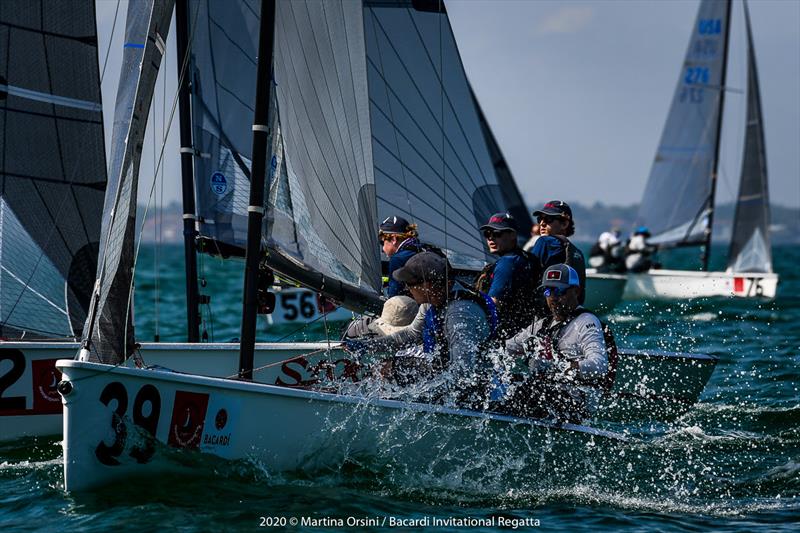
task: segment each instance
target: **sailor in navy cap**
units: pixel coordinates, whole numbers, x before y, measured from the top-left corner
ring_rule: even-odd
[[[502,212],[491,215],[487,223],[480,227],[490,253],[499,257],[497,261],[486,266],[477,277],[475,285],[478,290],[487,294],[496,304],[500,321],[498,332],[499,337],[503,339],[518,332],[529,324],[533,318],[536,287],[538,283],[533,270],[529,254],[521,249],[518,243],[516,220],[508,213]]]
[[[580,303],[584,303],[585,293],[585,259],[583,253],[569,239],[575,232],[575,224],[572,211],[568,204],[560,200],[552,200],[545,203],[543,207],[533,212],[540,227],[540,237],[530,251],[537,269],[537,284],[541,279],[541,273],[550,266],[562,263],[571,266],[579,274],[581,291],[579,298]]]
[[[386,218],[380,223],[378,236],[382,246],[383,251],[389,259],[387,297],[391,298],[399,295],[410,295],[403,284],[394,279],[392,275],[398,269],[404,266],[409,259],[421,251],[418,235],[417,225],[410,223],[403,217],[393,215]]]

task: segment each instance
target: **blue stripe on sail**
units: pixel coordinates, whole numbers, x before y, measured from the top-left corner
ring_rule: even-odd
[[[139,43],[125,43],[123,48],[131,48],[144,49],[146,45]]]

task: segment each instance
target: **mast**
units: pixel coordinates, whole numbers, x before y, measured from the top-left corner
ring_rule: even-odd
[[[189,74],[191,70],[188,65],[188,0],[176,0],[176,35],[178,58],[177,62],[179,86],[179,109],[183,220],[184,250],[186,282],[186,300],[187,340],[191,343],[199,342],[199,306],[196,246],[195,207],[193,172],[194,147],[192,142]]]
[[[252,379],[257,311],[257,290],[261,245],[262,223],[264,212],[264,191],[266,168],[267,144],[269,135],[268,118],[271,84],[270,74],[272,61],[275,13],[275,0],[262,0],[261,5],[258,57],[256,81],[256,93],[253,129],[251,185],[249,195],[247,243],[243,296],[243,307],[240,343],[240,360],[239,379]]]
[[[725,33],[723,51],[720,94],[719,105],[719,116],[716,127],[716,137],[714,153],[714,165],[711,177],[711,183],[709,201],[709,209],[708,222],[705,231],[705,244],[703,245],[701,258],[703,271],[708,271],[713,222],[716,189],[719,167],[719,157],[721,142],[722,115],[724,110],[725,93],[727,84],[727,61],[729,45],[729,40],[731,20],[730,14],[732,1],[727,0]]]

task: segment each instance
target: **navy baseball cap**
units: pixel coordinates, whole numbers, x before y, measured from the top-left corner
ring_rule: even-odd
[[[408,260],[404,266],[394,271],[392,275],[395,280],[410,285],[418,285],[426,281],[437,282],[442,282],[446,279],[448,267],[447,260],[443,257],[435,253],[429,251],[425,251],[415,255]]]
[[[402,217],[396,216],[389,216],[380,223],[379,227],[380,233],[393,234],[402,234],[408,231],[409,222]]]
[[[512,215],[506,212],[499,213],[496,213],[491,216],[486,224],[480,227],[481,231],[488,229],[499,231],[511,230],[516,231],[518,230],[516,222]]]
[[[557,264],[546,269],[543,275],[541,287],[552,287],[564,289],[575,286],[580,287],[580,282],[579,275],[575,269],[565,264]]]
[[[542,208],[533,212],[533,216],[537,217],[546,216],[544,215],[551,216],[563,217],[568,219],[572,219],[572,212],[570,206],[565,202],[558,200],[553,200],[545,203]]]

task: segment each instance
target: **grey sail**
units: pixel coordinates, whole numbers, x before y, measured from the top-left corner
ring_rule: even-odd
[[[277,3],[274,46],[271,156],[265,238],[270,254],[269,262],[278,270],[314,288],[333,296],[353,308],[377,308],[381,286],[379,247],[375,230],[377,223],[364,40],[364,28],[361,5],[357,2],[338,3],[283,1]]]
[[[119,87],[116,100],[109,170],[109,181],[104,204],[97,289],[92,296],[90,312],[84,334],[82,357],[108,363],[115,363],[123,360],[132,353],[134,342],[134,330],[130,314],[132,306],[132,271],[134,263],[135,218],[139,168],[144,134],[154,87],[165,45],[173,4],[172,0],[144,0],[129,3]]]
[[[481,121],[442,1],[366,0],[364,18],[371,113],[372,143],[379,218],[398,214],[418,224],[422,240],[446,249],[454,266],[464,268],[480,268],[488,258],[479,228],[492,213],[506,209],[506,204]]]
[[[772,272],[772,262],[769,230],[770,216],[763,118],[755,55],[749,13],[745,2],[745,18],[747,31],[748,47],[747,123],[745,132],[744,153],[732,237],[728,259],[728,269],[734,272]]]
[[[728,0],[703,0],[700,5],[685,58],[664,129],[656,153],[637,218],[640,225],[648,226],[652,234],[651,243],[666,246],[701,244],[706,242],[706,231],[710,231],[709,220],[713,206],[713,178],[715,173],[723,95],[724,71],[730,10]]]
[[[487,257],[478,227],[493,213],[523,202],[469,87],[447,17],[438,2],[391,1],[343,2],[278,2],[271,110],[271,159],[264,237],[275,270],[334,296],[344,285],[368,301],[378,293],[380,273],[376,233],[378,217],[400,213],[419,225],[423,240],[447,249],[453,263],[461,268],[481,268]],[[217,3],[199,0],[191,17],[196,35],[192,49],[195,174],[201,240],[209,253],[241,254],[245,241],[250,159],[250,127],[255,81],[258,4],[242,1],[226,4],[224,10]]]
[[[95,276],[106,173],[94,1],[86,0],[66,3],[37,0],[5,0],[0,3],[0,157],[0,337],[8,339],[38,337],[80,337],[85,320]]]
[[[491,157],[503,198],[504,209],[512,215],[516,220],[519,228],[518,237],[521,246],[529,239],[529,230],[533,224],[531,211],[526,205],[507,163],[487,121],[477,99],[473,94],[474,103],[478,112],[482,129],[486,140],[487,148]]]
[[[191,39],[192,124],[195,156],[194,160],[198,223],[202,243],[210,253],[232,253],[243,254],[246,240],[252,142],[252,124],[254,112],[258,34],[261,2],[257,0],[238,0],[227,2],[208,0],[195,0],[190,3],[188,22]]]

